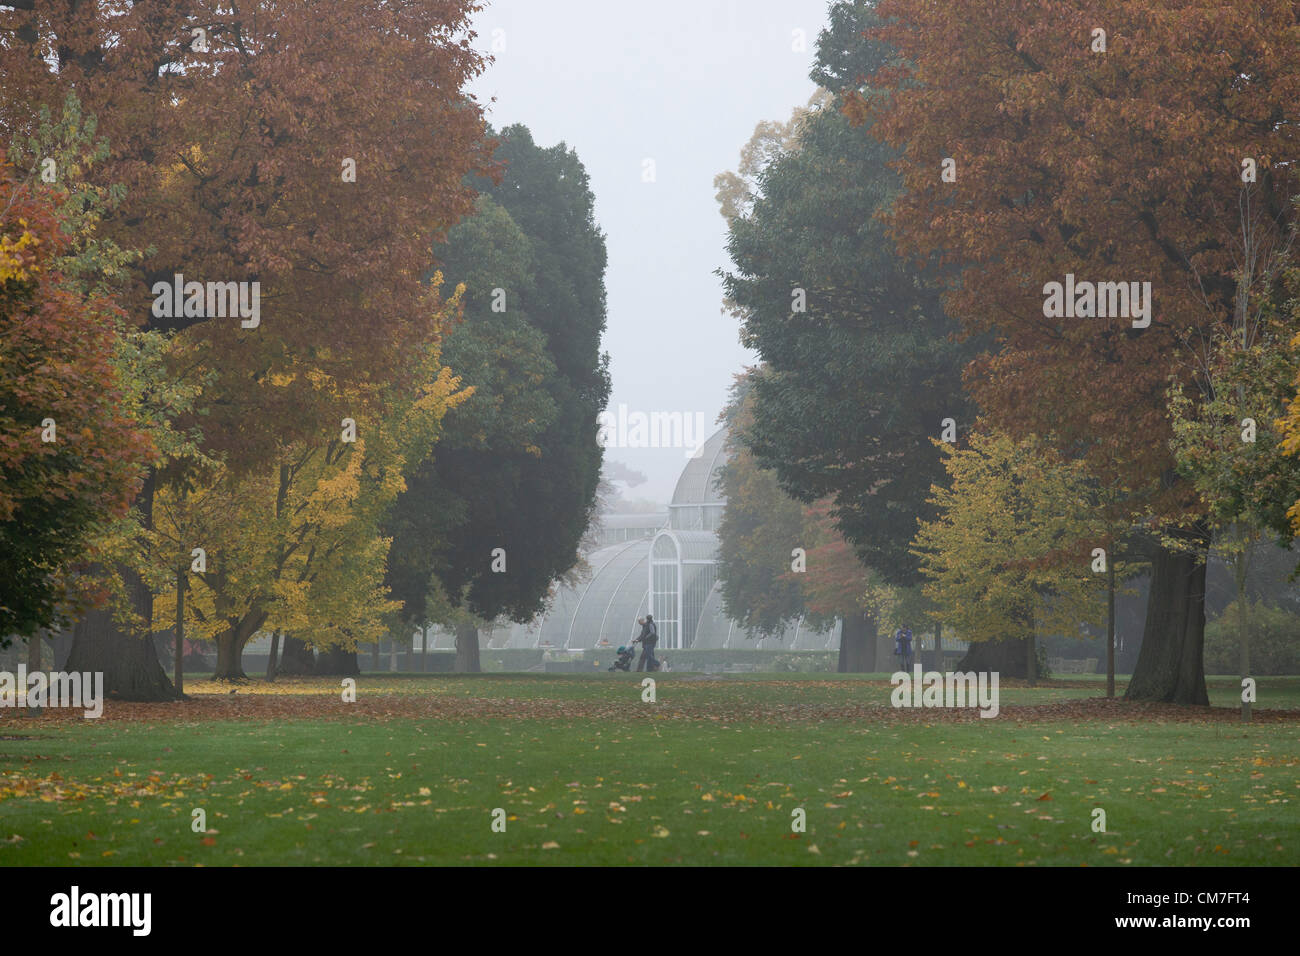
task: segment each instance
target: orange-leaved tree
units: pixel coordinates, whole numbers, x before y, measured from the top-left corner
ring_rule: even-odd
[[[113,362],[118,314],[112,299],[78,290],[65,275],[70,242],[61,227],[54,194],[26,179],[10,164],[0,165],[0,640],[58,625],[69,611],[69,571],[87,564],[93,539],[104,525],[125,513],[138,488],[151,448],[137,420],[124,408],[122,383]]]
[[[1231,327],[1243,270],[1240,213],[1244,190],[1263,211],[1253,250],[1280,244],[1295,218],[1290,202],[1300,142],[1300,14],[1290,0],[1267,0],[1226,11],[1214,0],[1153,0],[1139,5],[1110,0],[880,0],[881,36],[900,56],[848,99],[847,113],[875,117],[874,129],[899,150],[905,192],[890,212],[893,230],[903,250],[920,257],[937,253],[955,268],[944,304],[968,331],[994,335],[997,346],[969,367],[965,378],[975,400],[996,426],[1014,435],[1054,434],[1063,452],[1085,456],[1094,478],[1131,489],[1156,518],[1181,521],[1192,547],[1163,549],[1155,556],[1144,642],[1127,697],[1201,705],[1208,701],[1202,669],[1204,558],[1210,538],[1195,493],[1174,471],[1165,391],[1171,377],[1190,384],[1199,373],[1192,356],[1216,328]],[[1074,292],[1058,309],[1050,296]]]
[[[469,0],[358,0],[221,3],[172,0],[124,5],[89,3],[39,4],[20,0],[2,15],[7,39],[0,47],[0,127],[28,129],[41,105],[56,106],[73,90],[110,145],[110,155],[92,172],[96,182],[125,186],[125,200],[101,227],[120,247],[151,251],[134,269],[121,301],[135,325],[178,334],[180,355],[201,355],[210,380],[191,411],[178,414],[178,429],[201,428],[203,449],[237,472],[263,468],[285,444],[311,439],[321,422],[380,411],[384,386],[419,387],[413,354],[440,336],[446,315],[422,280],[432,243],[473,207],[467,175],[492,167],[481,108],[463,90],[486,63],[470,44],[469,18],[479,6]],[[78,629],[69,666],[101,671],[124,647],[121,622]],[[327,393],[297,375],[286,388],[271,383],[307,364],[341,386]],[[153,494],[166,473],[151,473],[135,506],[145,530],[151,525]],[[151,591],[125,570],[138,618],[152,620]],[[169,309],[165,287],[201,282],[207,294]],[[211,291],[239,287],[249,308],[234,316]],[[165,681],[143,681],[130,687],[132,697],[167,697]],[[168,374],[179,378],[193,371],[178,358]]]

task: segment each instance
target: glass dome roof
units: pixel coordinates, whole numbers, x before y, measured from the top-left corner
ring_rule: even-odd
[[[726,462],[725,447],[728,430],[724,428],[718,431],[705,442],[697,455],[688,461],[677,483],[671,503],[672,506],[713,504],[724,504],[725,500],[716,480],[720,469]]]

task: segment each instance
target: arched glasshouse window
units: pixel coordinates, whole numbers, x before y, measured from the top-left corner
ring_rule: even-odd
[[[680,587],[681,569],[676,541],[672,535],[662,533],[654,539],[650,564],[650,608],[656,622],[661,648],[680,648]]]
[[[708,531],[662,531],[654,539],[651,550],[649,586],[651,611],[657,623],[661,647],[668,649],[692,647],[712,589],[717,579],[717,537]]]

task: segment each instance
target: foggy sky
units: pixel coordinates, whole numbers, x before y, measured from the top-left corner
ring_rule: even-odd
[[[721,312],[722,287],[713,270],[726,265],[725,226],[714,199],[713,176],[737,165],[739,152],[761,119],[783,120],[816,89],[808,76],[829,0],[660,0],[644,3],[613,0],[495,0],[475,18],[476,47],[496,60],[471,88],[497,129],[518,121],[528,125],[540,146],[562,141],[576,150],[590,175],[598,223],[607,236],[608,326],[602,347],[610,353],[613,388],[609,408],[706,414],[711,435],[734,375],[755,358],[739,344],[736,320]],[[608,449],[605,459],[621,461],[650,479],[628,494],[667,502],[687,456],[683,449]],[[643,159],[654,159],[657,182],[642,182]],[[806,51],[792,50],[795,29],[805,31]],[[493,54],[494,39],[506,48]]]

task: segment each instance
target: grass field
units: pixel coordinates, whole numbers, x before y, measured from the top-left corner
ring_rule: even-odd
[[[108,703],[100,721],[51,712],[33,718],[6,711],[0,719],[0,865],[546,864],[1293,865],[1300,860],[1300,678],[1264,678],[1251,725],[1236,720],[1237,680],[1211,679],[1212,709],[1140,706],[1100,700],[1105,684],[1087,677],[1040,687],[1002,686],[1000,717],[981,720],[974,711],[892,709],[884,675],[658,675],[656,702],[644,702],[638,674],[372,675],[358,679],[356,703],[342,701],[338,680],[253,681],[230,694],[226,685],[187,683],[192,701],[152,705]],[[1094,807],[1106,811],[1106,832],[1093,832]],[[806,832],[791,832],[796,808],[806,814]],[[206,813],[205,833],[191,828],[195,809]],[[493,811],[501,809],[506,832],[493,832]]]

